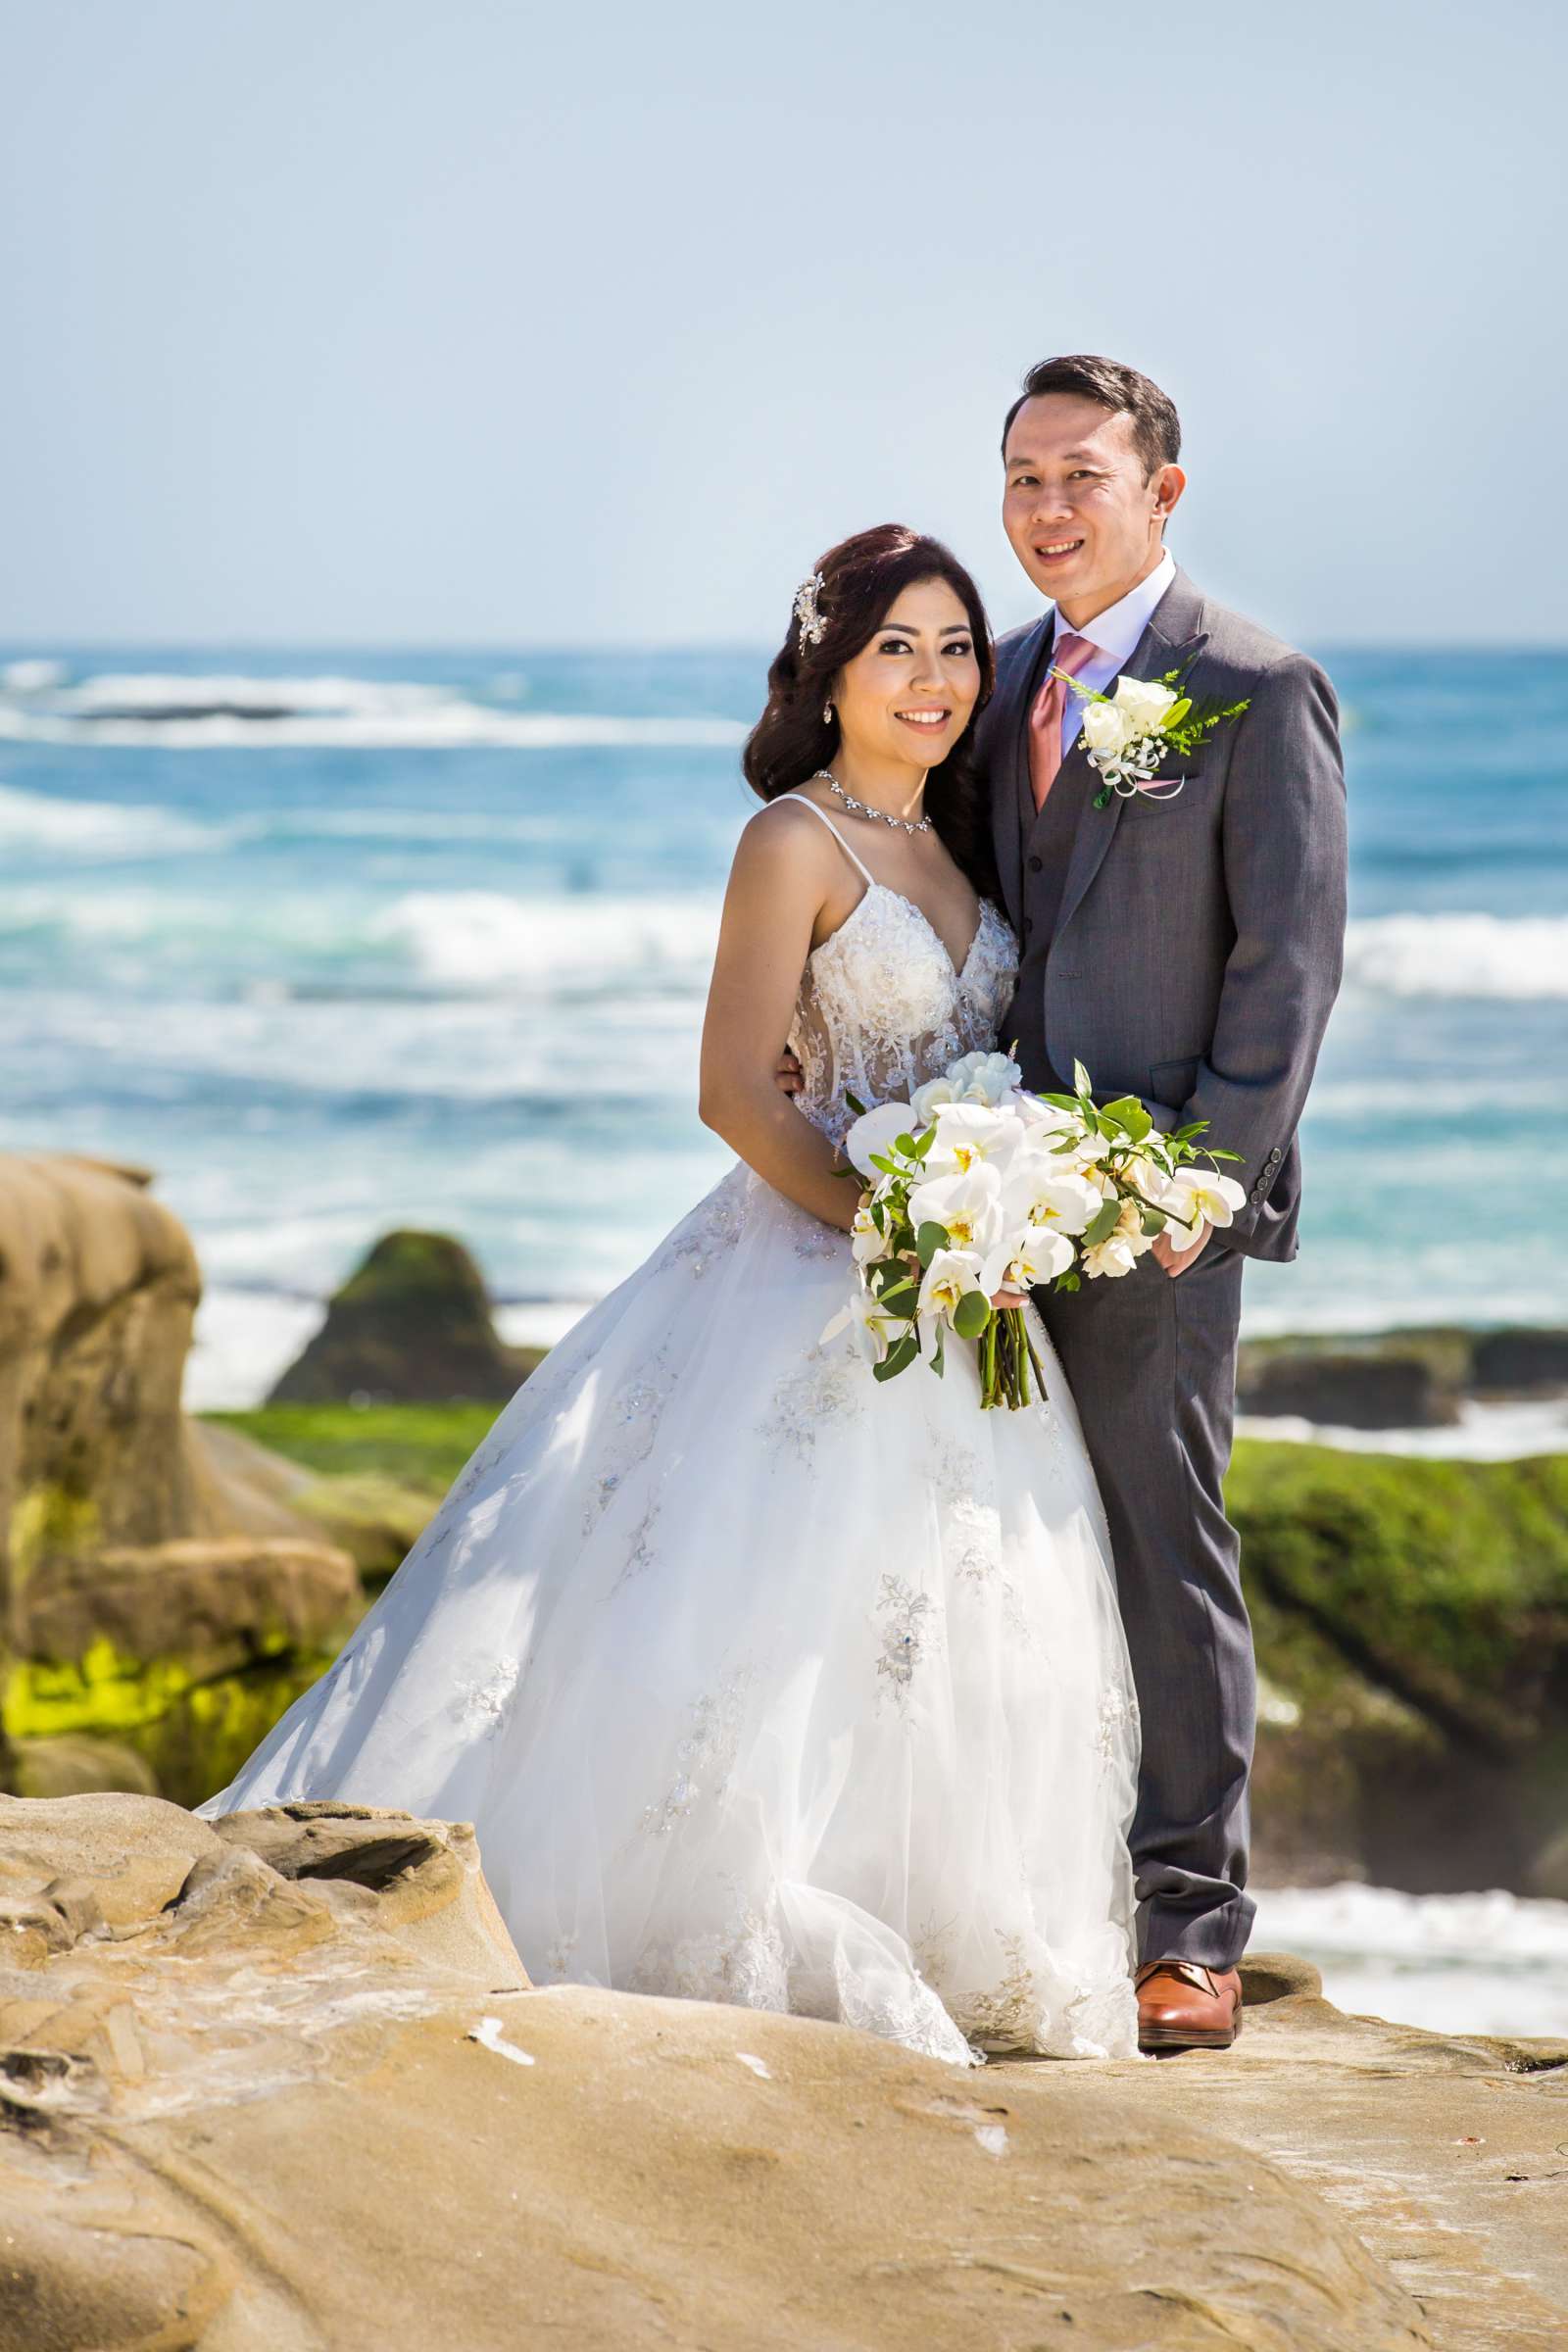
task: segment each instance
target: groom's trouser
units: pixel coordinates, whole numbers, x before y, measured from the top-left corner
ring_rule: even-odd
[[[1148,1253],[1126,1277],[1094,1279],[1075,1294],[1035,1293],[1075,1399],[1104,1503],[1141,1716],[1142,1757],[1136,1812],[1129,1838],[1139,1897],[1139,1958],[1175,1956],[1220,1968],[1234,1964],[1246,1946],[1255,1907],[1246,1892],[1250,1774],[1255,1728],[1255,1668],[1250,1626],[1240,1584],[1238,1537],[1225,1517],[1221,1485],[1231,1451],[1243,1257],[1213,1238],[1191,1269],[1173,1278]]]

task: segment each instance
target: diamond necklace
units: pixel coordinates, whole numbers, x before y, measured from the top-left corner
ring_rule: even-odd
[[[924,834],[933,830],[932,818],[928,813],[912,823],[864,804],[848,793],[831,771],[823,768],[814,772],[811,780],[824,779],[848,811],[885,823],[909,835]]]

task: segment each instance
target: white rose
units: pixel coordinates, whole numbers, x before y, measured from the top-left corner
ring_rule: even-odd
[[[952,1075],[942,1075],[928,1081],[911,1094],[910,1108],[919,1124],[923,1126],[930,1123],[937,1109],[958,1101],[961,1089],[955,1085]]]
[[[1131,1272],[1136,1264],[1138,1254],[1124,1236],[1114,1232],[1106,1240],[1086,1250],[1083,1258],[1083,1270],[1088,1277],[1120,1278]]]
[[[945,1077],[955,1091],[951,1099],[980,1102],[995,1107],[1010,1097],[1021,1082],[1021,1068],[1004,1053],[970,1053],[951,1065]]]
[[[1100,701],[1088,703],[1085,707],[1082,723],[1083,739],[1088,751],[1116,756],[1123,751],[1130,737],[1127,713],[1115,703]]]
[[[1125,716],[1126,740],[1158,732],[1166,715],[1180,698],[1172,689],[1156,681],[1146,681],[1124,676],[1118,679],[1115,690],[1115,708]]]

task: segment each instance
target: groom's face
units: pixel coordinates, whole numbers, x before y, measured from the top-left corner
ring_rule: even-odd
[[[1163,517],[1181,487],[1180,468],[1168,466],[1146,477],[1131,416],[1073,394],[1050,393],[1025,401],[1009,427],[1004,455],[1004,523],[1013,550],[1029,577],[1044,594],[1056,600],[1076,625],[1126,595],[1160,558]]]

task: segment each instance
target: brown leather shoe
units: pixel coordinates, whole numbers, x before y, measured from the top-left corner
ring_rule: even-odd
[[[1219,1970],[1178,1958],[1161,1958],[1145,1961],[1135,1973],[1139,2011],[1139,2045],[1142,2050],[1189,2047],[1229,2047],[1242,2030],[1243,1995],[1240,1975],[1235,1968]]]

